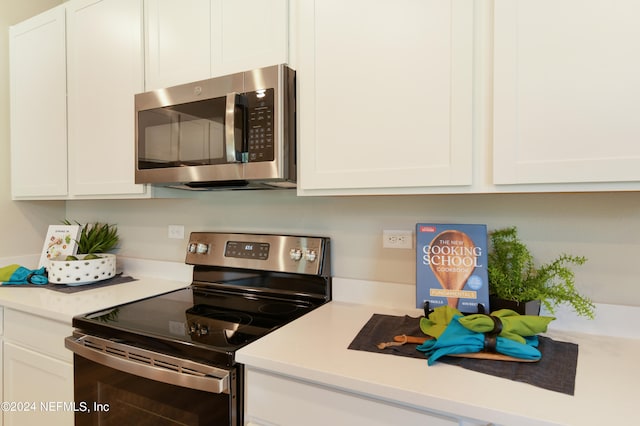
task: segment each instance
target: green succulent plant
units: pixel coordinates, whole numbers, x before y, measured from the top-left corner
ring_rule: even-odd
[[[516,226],[489,232],[490,247],[487,268],[489,280],[489,293],[502,299],[520,302],[539,300],[553,314],[557,305],[564,303],[570,304],[578,315],[593,319],[595,315],[595,306],[591,300],[579,294],[574,284],[576,279],[570,265],[582,265],[588,260],[584,257],[562,254],[552,261],[538,266],[535,265],[533,256],[526,245],[519,239]]]
[[[75,223],[81,226],[81,232],[79,238],[76,240],[78,245],[78,253],[86,254],[105,253],[110,251],[116,248],[119,241],[118,230],[116,225],[97,222],[90,224],[88,223],[83,225],[78,222]],[[71,221],[65,220],[64,223],[70,225]]]

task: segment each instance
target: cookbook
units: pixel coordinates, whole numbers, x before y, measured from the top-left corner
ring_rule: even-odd
[[[77,239],[79,238],[81,229],[80,225],[50,225],[46,236],[40,259],[39,266],[48,268],[50,259],[65,257],[69,255],[75,255],[77,251]]]
[[[453,307],[464,313],[479,313],[478,304],[482,305],[485,312],[489,313],[489,304],[487,262],[487,226],[482,224],[455,224],[417,223],[416,231],[416,308],[423,308],[427,300],[431,309],[446,305]]]

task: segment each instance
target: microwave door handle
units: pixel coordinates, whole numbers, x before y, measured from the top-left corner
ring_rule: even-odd
[[[235,147],[235,121],[236,117],[235,110],[237,104],[236,98],[240,95],[236,92],[227,93],[226,99],[225,122],[225,143],[226,159],[227,163],[233,163],[237,162],[237,155]]]

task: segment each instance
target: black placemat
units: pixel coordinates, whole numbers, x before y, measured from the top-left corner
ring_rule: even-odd
[[[76,286],[72,286],[61,284],[55,284],[51,283],[39,285],[37,284],[3,284],[2,287],[27,288],[42,288],[65,293],[72,293],[100,288],[138,280],[130,276],[125,276],[121,274],[116,274],[114,277],[104,280],[89,284]]]
[[[453,357],[443,357],[438,361],[452,365],[456,365],[471,370],[529,384],[546,389],[574,396],[578,351],[578,345],[566,342],[560,342],[544,336],[539,336],[539,348],[542,354],[541,360],[534,363],[487,360]],[[350,344],[348,349],[426,359],[425,354],[416,350],[416,344],[408,344],[380,349],[376,346],[380,343],[393,341],[394,336],[403,334],[415,336],[423,335],[419,325],[420,318],[374,314]],[[426,361],[424,367],[428,369]]]

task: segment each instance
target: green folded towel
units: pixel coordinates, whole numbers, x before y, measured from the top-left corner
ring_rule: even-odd
[[[422,332],[437,339],[444,331],[455,315],[462,316],[462,313],[458,310],[447,305],[445,305],[434,309],[428,316],[420,319],[420,327]]]
[[[47,284],[48,280],[44,266],[43,268],[32,270],[16,264],[12,264],[1,268],[0,269],[0,282],[11,285],[24,284]]]
[[[459,323],[464,327],[474,332],[485,333],[491,332],[494,328],[495,324],[494,320],[488,315],[482,314],[474,314],[463,316],[457,309],[447,306],[442,306],[435,309],[429,314],[428,318],[421,318],[420,323],[420,327],[423,332],[437,339],[445,330],[455,316],[460,316]],[[506,309],[502,309],[491,313],[491,316],[497,317],[502,323],[502,331],[497,335],[520,343],[525,343],[525,337],[533,336],[546,331],[549,323],[556,318],[542,316],[520,315],[514,311]]]
[[[432,365],[441,357],[447,355],[471,353],[477,353],[485,350],[485,337],[484,333],[475,332],[464,327],[460,323],[461,317],[455,314],[450,323],[438,339],[427,340],[421,345],[417,346],[417,350],[425,353],[428,358],[428,365]],[[541,352],[537,349],[538,343],[538,336],[527,337],[524,344],[505,338],[498,336],[496,340],[495,352],[526,360],[539,360],[542,356]]]
[[[501,309],[491,313],[491,316],[498,317],[502,324],[502,331],[497,335],[499,336],[525,344],[524,337],[533,336],[546,331],[549,323],[556,318],[552,317],[527,315],[521,315],[512,310],[506,309]],[[491,332],[494,328],[494,322],[489,316],[482,314],[472,314],[459,319],[460,324],[466,328],[473,331],[483,333]]]

